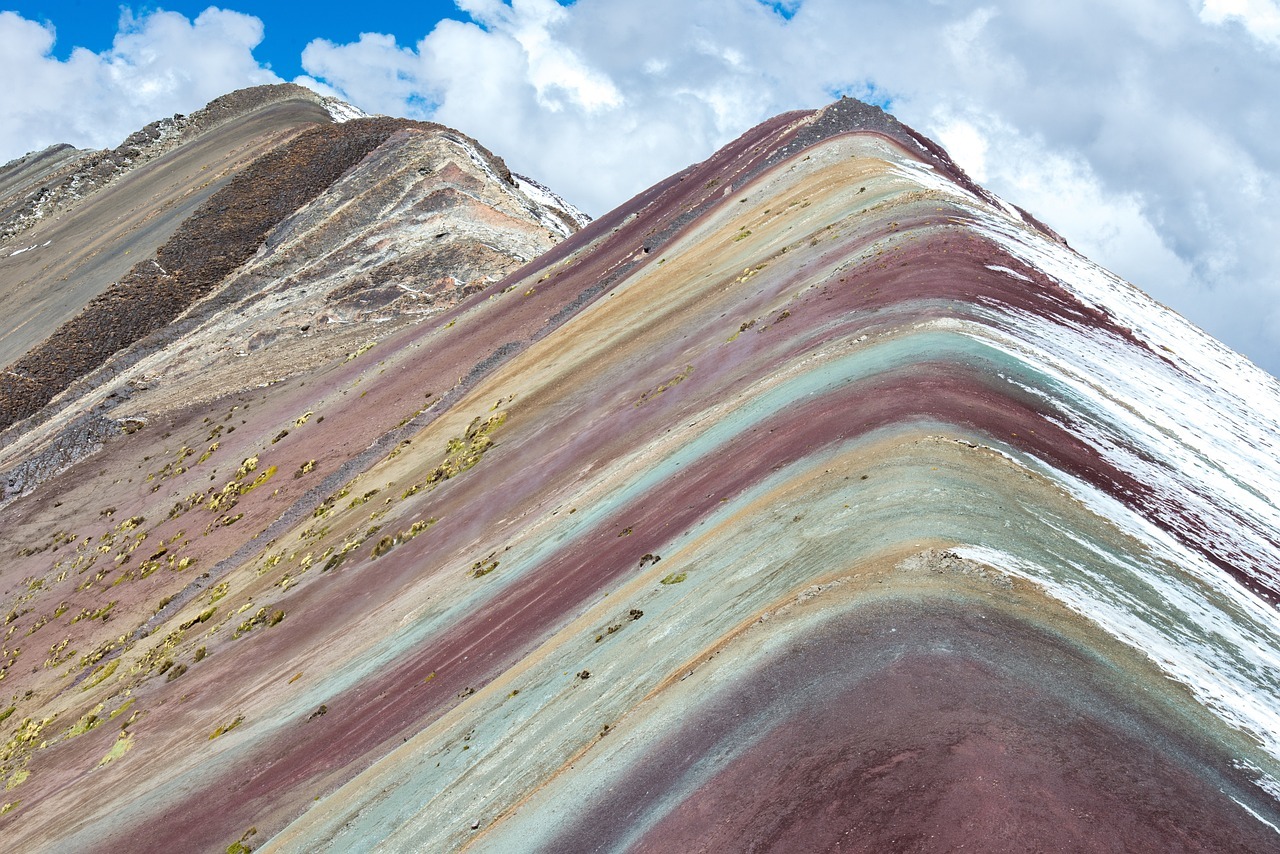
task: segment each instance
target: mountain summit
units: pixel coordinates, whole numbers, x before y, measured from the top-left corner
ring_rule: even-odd
[[[0,257],[6,373],[0,587],[7,621],[0,655],[4,839],[16,850],[404,851],[1065,850],[1274,850],[1280,830],[1280,618],[1280,389],[1271,377],[1071,249],[1046,226],[975,185],[934,142],[854,99],[777,117],[578,231],[572,210],[454,130],[384,118],[335,123],[315,96],[292,93],[195,135],[40,219],[27,217]],[[6,201],[55,185],[77,155],[58,149],[10,165],[0,178]]]

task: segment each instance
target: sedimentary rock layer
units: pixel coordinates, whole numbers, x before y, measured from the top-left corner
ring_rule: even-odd
[[[7,547],[25,551],[3,577],[17,629],[5,640],[14,737],[0,759],[13,780],[5,836],[30,849],[106,850],[121,845],[189,850],[639,850],[1271,850],[1280,824],[1279,646],[1280,392],[1275,381],[1067,247],[1046,227],[976,187],[933,145],[866,105],[843,101],[823,111],[782,115],[634,199],[517,271],[422,322],[267,387],[181,407],[149,388],[128,403],[164,402],[160,416],[0,511]],[[339,206],[313,209],[317,228],[341,219]],[[310,276],[247,266],[243,276]]]
[[[473,140],[441,125],[382,118],[330,123],[316,96],[292,85],[236,92],[183,119],[182,129],[155,142],[153,155],[23,239],[53,238],[35,248],[55,265],[29,263],[22,249],[0,262],[0,301],[11,300],[19,315],[5,342],[18,356],[0,376],[0,423],[19,426],[0,433],[6,496],[21,494],[94,448],[123,423],[117,411],[149,377],[164,377],[162,398],[188,403],[298,373],[442,310],[535,256],[580,225],[544,191],[524,192],[503,162]],[[106,214],[128,206],[123,232],[83,243]],[[125,272],[98,258],[103,249],[116,256],[144,256]],[[103,274],[123,273],[80,307],[75,303]],[[192,187],[189,181],[214,165],[225,171]],[[211,158],[229,146],[235,158],[229,165]],[[172,407],[153,395],[144,407]],[[284,131],[277,125],[310,121]]]

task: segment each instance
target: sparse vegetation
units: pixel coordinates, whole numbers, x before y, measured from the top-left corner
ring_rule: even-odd
[[[495,559],[491,554],[488,558],[474,563],[470,572],[471,578],[480,578],[494,571],[499,566],[499,561]]]
[[[349,362],[357,358],[370,350],[376,345],[377,341],[370,341],[361,345],[354,351],[348,354],[345,361]]]
[[[279,609],[270,612],[267,606],[263,606],[250,618],[240,623],[234,631],[232,637],[236,639],[252,631],[257,627],[265,625],[269,627],[277,625],[285,619],[286,612]]]
[[[456,437],[450,440],[447,446],[445,460],[428,474],[426,478],[412,486],[402,494],[401,498],[406,498],[426,488],[434,488],[437,484],[461,474],[476,465],[494,444],[491,435],[505,422],[506,412],[500,412],[486,419],[478,416],[472,420],[463,437]]]
[[[692,374],[694,369],[692,365],[687,365],[682,371],[652,389],[641,394],[639,398],[634,404],[634,406],[642,406],[649,402],[654,398],[662,393],[687,379]]]
[[[132,747],[133,737],[131,733],[125,732],[121,732],[118,736],[116,741],[108,752],[99,762],[99,767],[105,766],[120,758]]]
[[[227,854],[249,854],[253,850],[246,842],[258,832],[256,827],[250,827],[242,836],[239,840],[228,846],[226,850]]]
[[[626,619],[610,626],[603,632],[595,637],[595,642],[600,643],[604,638],[617,632],[624,628],[627,622],[635,621],[643,617],[644,611],[637,609],[631,609]]]
[[[244,720],[244,715],[239,715],[227,724],[220,725],[208,736],[208,740],[213,740],[233,730],[242,724]]]

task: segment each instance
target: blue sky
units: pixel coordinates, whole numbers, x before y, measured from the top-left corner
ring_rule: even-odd
[[[221,2],[215,5],[249,13],[261,19],[265,26],[264,39],[252,54],[283,78],[291,79],[303,73],[300,60],[303,48],[313,39],[321,38],[340,43],[355,41],[362,32],[390,33],[403,43],[413,44],[443,18],[467,19],[451,0],[426,0],[410,3],[351,3],[319,1],[306,3],[256,2]],[[212,4],[206,0],[200,2],[116,3],[87,0],[41,0],[37,2],[0,2],[0,8],[16,11],[27,19],[54,24],[58,36],[52,53],[60,59],[66,60],[74,47],[82,47],[98,53],[110,49],[124,9],[137,18],[163,8],[193,19]]]
[[[887,106],[902,120],[941,142],[975,179],[1049,223],[1077,248],[1176,309],[1274,374],[1280,374],[1280,52],[1280,0],[666,0],[467,0],[408,3],[276,3],[259,0],[133,4],[0,1],[0,163],[55,142],[107,148],[156,117],[195,110],[219,94],[249,85],[291,80],[343,98],[367,111],[439,121],[468,132],[510,163],[596,216],[783,110],[817,107],[844,93]]]

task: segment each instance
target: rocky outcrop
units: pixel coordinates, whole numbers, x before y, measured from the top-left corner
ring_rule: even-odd
[[[170,323],[198,299],[208,294],[225,276],[254,254],[271,229],[314,197],[390,136],[403,122],[390,119],[368,119],[312,129],[258,159],[186,220],[152,258],[138,262],[124,279],[93,300],[81,313],[0,375],[0,430],[35,413],[72,382],[100,365],[109,356]]]
[[[165,376],[170,388],[188,381],[223,395],[230,389],[216,380],[218,363],[229,356],[261,355],[256,373],[287,374],[339,353],[353,334],[376,340],[411,322],[441,311],[541,253],[578,224],[572,216],[549,204],[546,191],[531,196],[520,189],[503,162],[470,138],[442,126],[387,118],[366,118],[318,126],[280,143],[243,169],[178,226],[162,246],[0,374],[0,427],[8,427],[44,411],[41,419],[55,417],[58,407],[43,411],[54,397],[76,384],[59,406],[69,414],[103,397],[108,386],[119,388],[124,370],[154,356],[145,369]],[[262,87],[217,100],[188,120],[184,132],[188,137],[291,95],[297,87]],[[166,346],[181,339],[184,367],[164,367]],[[8,457],[43,452],[20,440],[10,429]],[[313,339],[304,359],[297,359],[292,335]],[[360,163],[385,146],[368,166]],[[247,380],[224,379],[231,388]],[[15,480],[29,489],[30,476]]]

